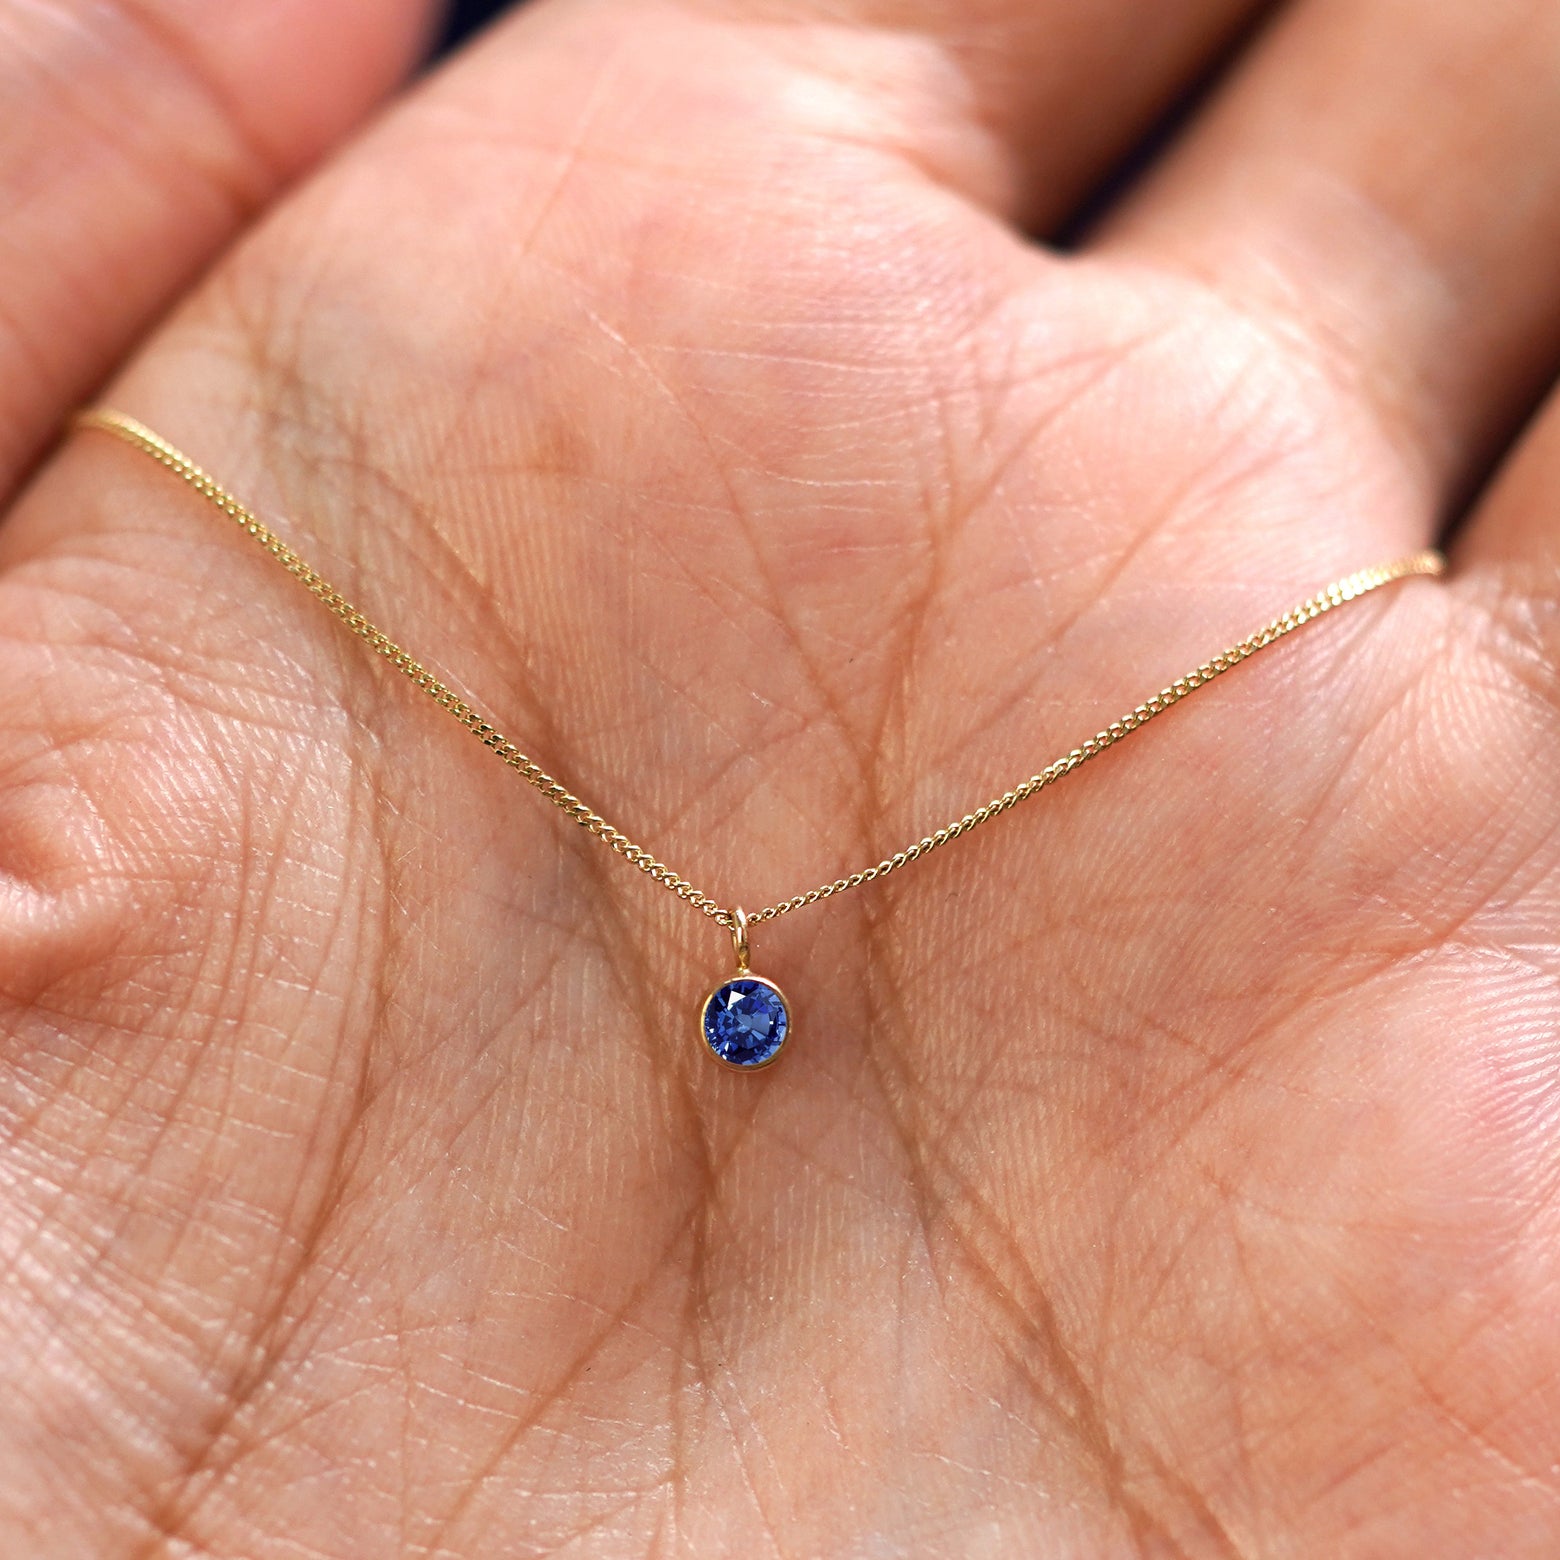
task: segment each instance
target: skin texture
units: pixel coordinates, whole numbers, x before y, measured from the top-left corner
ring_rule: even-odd
[[[424,22],[408,6],[310,5],[311,49],[246,4],[201,38],[201,111],[168,145],[271,147],[273,175],[219,200],[136,170],[16,199],[29,168],[0,158],[7,350],[47,364],[4,390],[11,488],[0,552],[0,1548],[17,1557],[709,1556],[1543,1557],[1560,1547],[1560,764],[1560,412],[1542,405],[1560,356],[1560,14],[1507,0],[1297,0],[1261,26],[1236,4],[547,0],[414,89],[282,199],[274,184],[315,160],[390,80]],[[109,374],[111,396],[221,475],[372,615],[610,818],[727,903],[762,904],[875,860],[1010,784],[1330,578],[1454,533],[1452,578],[1397,586],[1272,649],[1045,796],[888,882],[756,929],[754,966],[790,991],[799,1028],[784,1064],[756,1079],[725,1074],[698,1052],[692,1015],[731,959],[726,936],[573,828],[353,641],[256,549],[154,464],[98,434],[72,437],[23,484],[40,439]],[[1043,240],[1216,56],[1224,68],[1145,173],[1066,256]],[[234,101],[280,49],[319,73],[313,89]],[[86,88],[22,100],[40,145],[63,143]],[[150,336],[147,317],[245,228]],[[61,250],[87,280],[85,303],[60,303]],[[132,14],[81,10],[75,44]],[[66,49],[49,80],[95,68]]]

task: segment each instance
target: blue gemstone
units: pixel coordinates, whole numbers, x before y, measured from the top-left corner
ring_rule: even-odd
[[[732,1066],[749,1069],[761,1067],[774,1060],[786,1039],[791,1021],[782,995],[774,986],[757,977],[741,976],[718,987],[705,1002],[701,1031],[714,1054]]]

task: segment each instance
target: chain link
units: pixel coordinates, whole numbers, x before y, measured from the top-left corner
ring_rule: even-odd
[[[618,830],[523,752],[480,713],[380,629],[240,501],[186,455],[138,420],[108,408],[81,413],[76,426],[106,432],[143,451],[182,479],[256,541],[342,623],[567,816],[653,880],[710,919],[734,930],[737,916]],[[1439,575],[1446,565],[1440,554],[1429,550],[1349,574],[1170,684],[1037,773],[992,800],[872,866],[746,915],[746,925],[760,924],[881,879],[965,835],[1051,785],[1264,648],[1344,604],[1406,577]]]

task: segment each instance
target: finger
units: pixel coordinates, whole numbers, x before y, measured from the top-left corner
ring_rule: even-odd
[[[1476,473],[1544,383],[1560,344],[1560,8],[1515,0],[1468,6],[1452,0],[1306,0],[1282,21],[1142,192],[1131,198],[1100,237],[1102,250],[1188,271],[1281,334],[1381,427],[1429,489],[1438,493]]]
[[[971,188],[1031,229],[1044,231],[1069,214],[1085,191],[1264,5],[1261,0],[1093,0],[1086,6],[1055,0],[717,0],[697,6],[747,23],[781,49],[892,110],[904,150],[940,176]]]
[[[1560,713],[1560,533],[1560,393],[1554,393],[1477,508],[1458,544],[1456,560],[1462,589],[1479,603],[1499,630],[1490,639],[1551,719]],[[1548,742],[1538,751],[1545,769],[1553,769]]]
[[[71,405],[99,381],[137,333],[268,196],[346,131],[410,62],[434,8],[429,0],[250,0],[207,7],[177,0],[103,4],[90,0],[44,5],[5,0],[0,5],[0,96],[8,129],[0,141],[0,499]]]

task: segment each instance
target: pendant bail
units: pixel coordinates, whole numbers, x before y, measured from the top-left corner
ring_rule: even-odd
[[[748,928],[749,919],[745,911],[738,906],[731,913],[729,925],[739,974],[748,974],[750,965]]]

